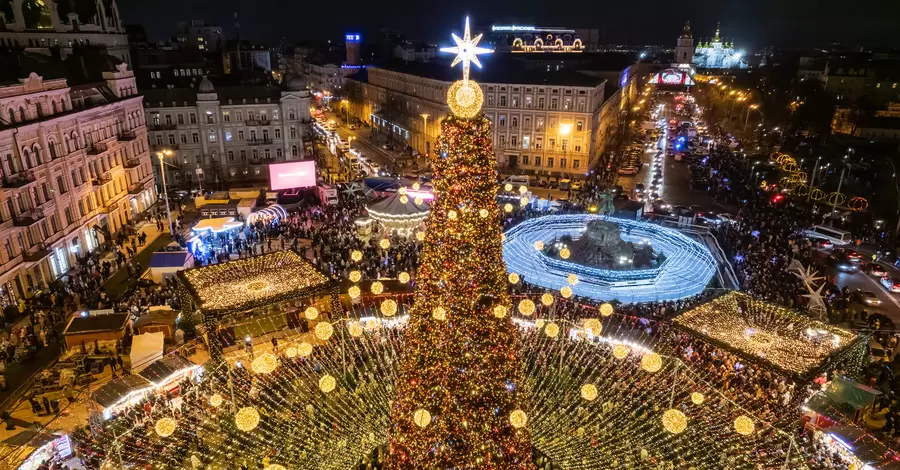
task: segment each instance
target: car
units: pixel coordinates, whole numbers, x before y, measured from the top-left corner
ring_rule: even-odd
[[[884,288],[890,292],[895,293],[900,293],[900,281],[893,277],[887,276],[881,278],[881,283]]]
[[[840,253],[847,257],[848,260],[855,263],[860,263],[862,260],[862,255],[851,249],[840,249],[835,252]]]
[[[817,249],[822,250],[829,250],[835,248],[832,242],[826,239],[812,237],[810,240]]]
[[[645,187],[643,183],[638,183],[635,185],[635,189],[634,189],[636,193],[640,193],[644,192]]]
[[[873,306],[880,305],[883,303],[874,292],[857,289],[851,295],[851,299],[863,304]]]
[[[883,277],[887,276],[887,272],[885,268],[879,264],[870,264],[867,269],[867,273],[872,276]]]
[[[622,168],[618,170],[618,174],[623,175],[635,175],[638,173],[638,169],[636,167],[630,166],[632,167],[628,167]]]
[[[358,127],[354,124],[350,124],[347,126],[349,130],[356,130],[357,128]]]
[[[573,191],[577,191],[581,190],[583,186],[583,182],[581,181],[576,181],[578,180],[574,181],[573,182],[571,186],[571,187]]]

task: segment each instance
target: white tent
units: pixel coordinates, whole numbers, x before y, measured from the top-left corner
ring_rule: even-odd
[[[130,356],[132,374],[136,374],[158,359],[162,358],[165,336],[163,332],[154,332],[134,336]]]

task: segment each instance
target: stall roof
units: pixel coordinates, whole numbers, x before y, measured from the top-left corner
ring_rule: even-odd
[[[12,447],[20,447],[25,445],[36,448],[40,447],[49,442],[56,440],[59,436],[29,429],[27,429],[2,441],[3,444]]]
[[[94,393],[93,398],[97,403],[106,408],[114,405],[131,393],[140,390],[151,388],[152,384],[146,379],[139,375],[129,375],[121,378],[114,379],[108,382],[101,387]]]
[[[894,460],[892,452],[880,441],[872,435],[865,431],[859,428],[850,426],[835,426],[822,430],[825,432],[838,439],[849,447],[848,450],[864,463],[870,465],[873,469],[884,470],[900,470],[900,462]]]
[[[118,331],[124,329],[130,315],[126,313],[111,313],[113,314],[82,316],[76,316],[72,317],[65,330],[63,335],[81,334],[94,332],[113,331]]]
[[[402,195],[398,192],[384,199],[369,205],[366,207],[371,217],[377,220],[392,219],[413,219],[426,216],[430,210],[430,206],[422,200],[422,204],[416,204],[414,197]],[[406,198],[406,203],[402,202],[401,198]]]
[[[168,378],[177,373],[186,369],[200,367],[182,356],[172,355],[163,358],[154,362],[140,372],[140,376],[157,385],[162,384]]]
[[[167,307],[163,309],[152,309],[147,313],[141,316],[136,320],[134,325],[136,329],[149,324],[170,324],[174,323],[179,313]]]
[[[152,268],[175,267],[183,267],[191,255],[188,251],[176,251],[174,252],[157,252],[152,254],[148,267]]]

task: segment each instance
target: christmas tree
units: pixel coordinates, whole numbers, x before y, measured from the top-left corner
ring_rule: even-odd
[[[518,336],[511,319],[511,303],[506,291],[507,278],[501,248],[500,210],[495,200],[497,184],[490,121],[480,113],[482,94],[476,82],[468,80],[468,63],[477,61],[475,54],[489,51],[475,47],[480,36],[471,40],[467,21],[464,39],[454,36],[458,46],[449,50],[459,54],[455,63],[463,62],[464,78],[451,86],[447,100],[453,113],[441,122],[441,135],[432,156],[435,198],[428,220],[415,298],[407,330],[390,431],[390,467],[395,470],[454,469],[531,469],[531,445],[526,428],[524,370],[518,352]]]

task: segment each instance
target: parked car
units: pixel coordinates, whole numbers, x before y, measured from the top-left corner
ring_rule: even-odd
[[[900,282],[895,277],[886,276],[881,279],[881,283],[884,288],[893,293],[900,293]]]
[[[632,166],[628,167],[622,168],[618,170],[618,174],[623,175],[634,175],[638,173],[638,169],[635,167]]]
[[[851,299],[862,304],[866,305],[875,306],[880,305],[883,303],[874,292],[857,289],[851,295]]]
[[[883,277],[887,276],[887,272],[885,268],[879,264],[870,264],[867,268],[867,273],[872,276]]]

